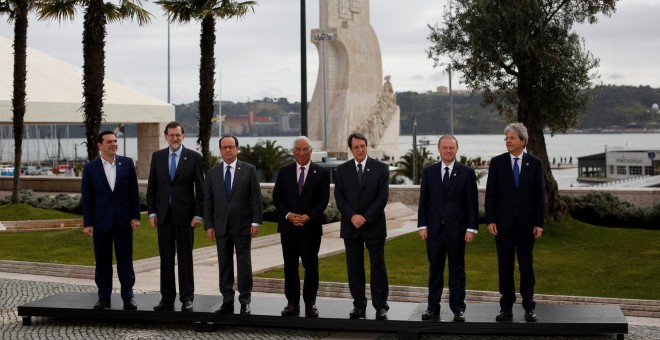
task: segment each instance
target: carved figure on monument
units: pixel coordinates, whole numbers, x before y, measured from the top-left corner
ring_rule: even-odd
[[[369,0],[328,0],[319,2],[320,10],[320,28],[312,30],[312,42],[317,46],[319,53],[319,68],[316,85],[308,111],[308,134],[316,145],[324,145],[325,136],[328,153],[346,152],[345,137],[352,132],[359,131],[367,134],[370,142],[370,152],[383,152],[389,155],[398,155],[399,120],[400,116],[391,82],[388,76],[382,84],[382,63],[378,39],[370,23],[369,12]]]

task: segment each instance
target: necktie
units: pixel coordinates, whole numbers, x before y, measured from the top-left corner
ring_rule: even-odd
[[[517,157],[514,158],[513,172],[514,176],[514,180],[516,188],[518,187],[519,183],[519,179],[520,171],[518,163],[519,158]]]
[[[225,175],[224,179],[224,183],[225,189],[227,196],[229,196],[231,191],[231,171],[230,173],[231,166],[227,166]]]
[[[362,168],[362,164],[361,164],[356,165],[358,166],[358,172],[357,170],[358,177],[358,181],[361,186],[361,179],[363,172]]]
[[[176,153],[172,153],[171,156],[170,166],[169,171],[172,182],[175,176],[176,168]]]
[[[300,195],[302,192],[303,187],[304,183],[304,175],[305,167],[301,167],[300,170],[301,170],[300,175],[298,181],[298,189]]]
[[[443,176],[443,180],[442,180],[444,188],[447,188],[449,179],[449,167],[445,167],[445,172]]]

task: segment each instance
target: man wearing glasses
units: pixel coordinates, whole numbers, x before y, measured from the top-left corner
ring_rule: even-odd
[[[303,135],[294,139],[293,151],[295,162],[281,168],[278,173],[273,193],[273,202],[279,214],[278,230],[280,234],[284,263],[286,307],[281,312],[282,316],[298,316],[300,312],[300,294],[299,257],[305,270],[304,276],[303,295],[306,317],[318,317],[319,313],[315,305],[319,282],[318,257],[322,235],[323,213],[328,204],[330,179],[328,171],[311,161],[312,148],[309,139]]]
[[[220,291],[223,297],[222,306],[215,312],[221,314],[234,314],[234,275],[233,254],[235,249],[236,256],[240,310],[241,315],[251,315],[250,305],[253,282],[251,260],[251,240],[258,232],[259,226],[262,222],[262,204],[260,187],[254,166],[250,164],[237,159],[238,149],[238,139],[233,136],[222,136],[219,142],[223,163],[209,170],[206,180],[204,199],[205,228],[210,239],[216,243],[219,260],[219,273]]]
[[[520,293],[522,297],[522,305],[525,311],[524,317],[526,322],[536,322],[534,294],[535,278],[533,267],[533,250],[535,239],[542,236],[544,223],[545,205],[544,174],[541,161],[536,157],[523,152],[528,142],[527,128],[521,123],[512,123],[504,129],[507,152],[493,158],[490,163],[485,198],[485,216],[488,232],[495,236],[498,260],[499,290],[501,295],[500,304],[501,311],[496,317],[496,321],[506,321],[513,318],[512,308],[516,299],[514,279],[514,270],[516,256],[518,260],[520,275]]]
[[[365,244],[369,253],[371,276],[370,280],[372,300],[372,304],[376,311],[375,317],[379,320],[386,319],[389,307],[387,301],[389,291],[387,274],[384,256],[384,248],[386,237],[386,219],[384,209],[388,200],[389,178],[388,165],[368,156],[366,137],[359,133],[352,133],[348,139],[348,146],[354,158],[337,167],[335,186],[335,198],[338,208],[341,213],[340,237],[344,239],[346,253],[349,287],[353,300],[354,309],[349,313],[351,319],[366,318],[365,312],[367,304],[365,289],[364,250]]]

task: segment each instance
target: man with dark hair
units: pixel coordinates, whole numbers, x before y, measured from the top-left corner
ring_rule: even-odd
[[[165,127],[164,136],[169,146],[164,149],[155,151],[152,156],[147,191],[147,203],[151,227],[157,227],[160,262],[160,284],[161,300],[154,310],[159,311],[173,310],[176,296],[175,273],[175,253],[178,261],[179,298],[182,304],[181,311],[189,311],[193,310],[194,290],[193,252],[194,228],[202,223],[203,213],[204,178],[201,155],[183,146],[184,137],[184,128],[174,120]]]
[[[257,234],[259,226],[262,222],[262,204],[260,187],[254,166],[250,164],[237,159],[238,149],[238,139],[233,136],[222,136],[219,142],[223,163],[209,170],[206,180],[204,200],[205,227],[208,237],[216,243],[219,260],[219,281],[220,291],[223,297],[222,306],[215,312],[221,314],[234,314],[234,275],[233,254],[235,249],[237,267],[240,310],[241,315],[251,315],[250,305],[253,282],[251,260],[251,238]]]
[[[278,173],[272,196],[279,215],[278,230],[281,236],[281,242],[284,261],[286,307],[280,312],[284,316],[299,316],[300,308],[299,303],[300,297],[299,257],[305,270],[303,290],[303,298],[305,305],[305,317],[318,317],[319,313],[316,304],[316,299],[319,282],[318,257],[323,231],[322,226],[323,213],[328,204],[330,188],[330,176],[327,170],[311,161],[312,148],[310,140],[304,136],[295,138],[293,148],[294,162],[281,168]]]
[[[384,248],[386,237],[386,219],[384,209],[388,200],[389,170],[387,164],[383,163],[368,156],[367,143],[366,137],[359,133],[353,133],[348,138],[348,146],[354,158],[337,167],[335,186],[335,198],[338,208],[341,213],[340,232],[340,237],[344,239],[345,244],[349,286],[353,301],[354,308],[349,314],[351,319],[365,318],[367,302],[365,291],[364,246],[369,252],[371,275],[370,282],[372,299],[372,303],[376,311],[376,319],[386,319],[389,306],[387,302],[389,291],[387,274],[384,256]]]
[[[100,151],[100,157],[86,164],[83,173],[81,189],[81,199],[83,211],[84,227],[83,232],[93,238],[95,261],[95,279],[98,289],[98,301],[94,306],[94,310],[106,310],[111,308],[111,298],[113,274],[112,261],[113,247],[116,255],[118,276],[121,286],[121,296],[124,302],[124,310],[136,310],[137,306],[134,300],[133,288],[135,281],[132,256],[133,246],[133,232],[140,224],[140,202],[135,167],[132,159],[116,155],[118,147],[116,135],[111,131],[103,131],[97,138],[97,145]]]
[[[420,186],[420,193],[418,213],[418,227],[421,238],[426,241],[427,253],[429,264],[429,289],[427,310],[421,315],[423,320],[437,319],[440,314],[440,302],[444,284],[444,271],[446,257],[449,264],[449,305],[454,315],[454,322],[465,322],[465,288],[466,284],[465,265],[465,252],[466,242],[472,242],[478,228],[478,197],[475,170],[456,161],[456,154],[458,150],[458,142],[453,135],[448,134],[441,137],[438,143],[438,151],[441,157],[441,161],[425,168]]]
[[[523,152],[528,140],[527,128],[521,123],[512,123],[504,129],[507,152],[493,158],[490,163],[485,198],[485,216],[488,232],[495,236],[498,259],[499,289],[502,296],[500,300],[500,312],[496,317],[496,321],[505,321],[513,318],[512,307],[516,300],[514,278],[515,259],[518,258],[520,277],[520,292],[527,322],[536,322],[534,294],[535,278],[533,267],[533,250],[535,239],[542,236],[544,224],[545,202],[544,177],[542,163],[538,158]]]

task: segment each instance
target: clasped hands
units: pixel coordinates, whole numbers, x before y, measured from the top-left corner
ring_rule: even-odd
[[[302,227],[306,223],[310,221],[311,219],[307,214],[303,214],[289,213],[287,217],[288,220],[295,226]]]

